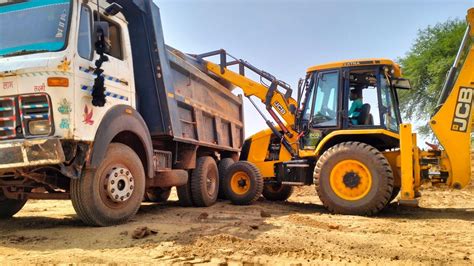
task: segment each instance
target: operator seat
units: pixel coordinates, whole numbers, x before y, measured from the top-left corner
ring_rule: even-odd
[[[360,113],[358,117],[357,116],[358,125],[372,125],[373,123],[373,118],[370,112],[371,107],[370,104],[366,103],[365,105],[364,103],[360,109]]]

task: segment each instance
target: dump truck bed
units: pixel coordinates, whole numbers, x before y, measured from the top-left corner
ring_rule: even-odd
[[[206,72],[196,59],[165,45],[159,9],[151,0],[121,0],[115,1],[126,9],[126,18],[129,24],[130,35],[134,65],[134,71],[137,96],[137,108],[143,117],[154,140],[167,139],[172,139],[176,141],[211,147],[220,150],[238,151],[242,145],[244,136],[242,102],[242,98],[232,94],[229,86]]]

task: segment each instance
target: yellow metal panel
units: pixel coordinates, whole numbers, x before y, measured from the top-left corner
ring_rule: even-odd
[[[388,151],[382,152],[389,162],[394,176],[394,186],[397,187],[401,187],[401,179],[400,158],[400,151],[398,150],[396,151]]]
[[[397,78],[401,76],[401,71],[400,66],[391,60],[390,59],[378,58],[371,58],[369,59],[364,59],[350,60],[334,62],[315,66],[308,68],[307,71],[308,73],[311,72],[330,69],[346,67],[354,66],[373,65],[387,65],[392,66],[394,70],[394,74]]]
[[[449,176],[447,184],[453,187],[460,188],[467,186],[470,181],[470,143],[471,123],[474,95],[474,46],[471,45],[467,57],[450,94],[440,109],[432,118],[430,125],[437,138],[444,149],[444,154],[445,158],[442,158],[442,167],[449,171]],[[470,9],[468,15],[468,22],[471,26],[471,31],[474,24],[474,9]]]
[[[413,156],[414,166],[413,165],[414,174],[414,187],[417,191],[421,184],[421,177],[420,158],[420,150],[417,145],[417,137],[416,133],[412,133]]]
[[[324,145],[333,138],[337,136],[344,135],[370,135],[377,134],[386,135],[392,137],[396,139],[399,139],[399,135],[390,131],[383,129],[364,129],[362,130],[337,130],[332,132],[323,138],[318,145],[315,150],[300,150],[299,153],[299,157],[305,158],[310,157],[312,157],[321,155],[321,151]]]
[[[400,128],[400,145],[401,167],[401,200],[413,200],[415,195],[414,194],[414,180],[413,153],[413,142],[411,124],[402,124]]]

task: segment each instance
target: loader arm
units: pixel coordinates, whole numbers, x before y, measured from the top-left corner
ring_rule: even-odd
[[[267,72],[260,70],[244,60],[238,59],[230,55],[224,50],[219,50],[195,56],[200,59],[202,64],[209,72],[243,90],[244,96],[248,98],[259,112],[275,135],[281,139],[284,146],[294,157],[297,155],[296,148],[294,144],[298,138],[298,134],[295,130],[295,115],[297,111],[297,101],[291,97],[292,91],[288,84],[276,78]],[[265,116],[259,109],[257,105],[252,101],[252,96],[257,98],[265,105],[266,110],[277,124],[276,126],[269,120]],[[203,59],[203,58],[220,55],[220,65]],[[249,70],[261,78],[258,82],[250,78],[245,75]],[[238,72],[229,69],[228,67],[238,65]],[[233,58],[233,61],[227,62],[227,57]]]
[[[471,124],[474,95],[474,48],[473,44],[474,34],[474,7],[468,10],[467,19],[468,27],[453,66],[449,73],[440,97],[437,108],[430,122],[430,125],[435,135],[444,149],[441,153],[441,170],[449,173],[447,181],[448,185],[455,188],[462,188],[469,184],[471,178],[470,159],[470,144]]]

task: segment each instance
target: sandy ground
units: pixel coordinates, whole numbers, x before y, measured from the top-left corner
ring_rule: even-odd
[[[416,209],[392,205],[380,215],[372,218],[329,214],[314,195],[314,187],[299,188],[289,202],[276,204],[262,200],[251,206],[233,206],[226,202],[220,202],[209,208],[183,208],[177,206],[175,194],[167,204],[144,204],[136,218],[126,225],[104,228],[87,227],[77,218],[69,201],[30,201],[16,217],[6,221],[0,221],[0,264],[35,263],[83,263],[87,264],[124,263],[190,265],[194,264],[221,265],[241,265],[264,264],[268,265],[331,264],[399,264],[407,265],[420,264],[474,264],[474,187],[459,191],[424,188],[420,208]],[[132,239],[133,231],[143,226],[158,232],[142,239]]]

